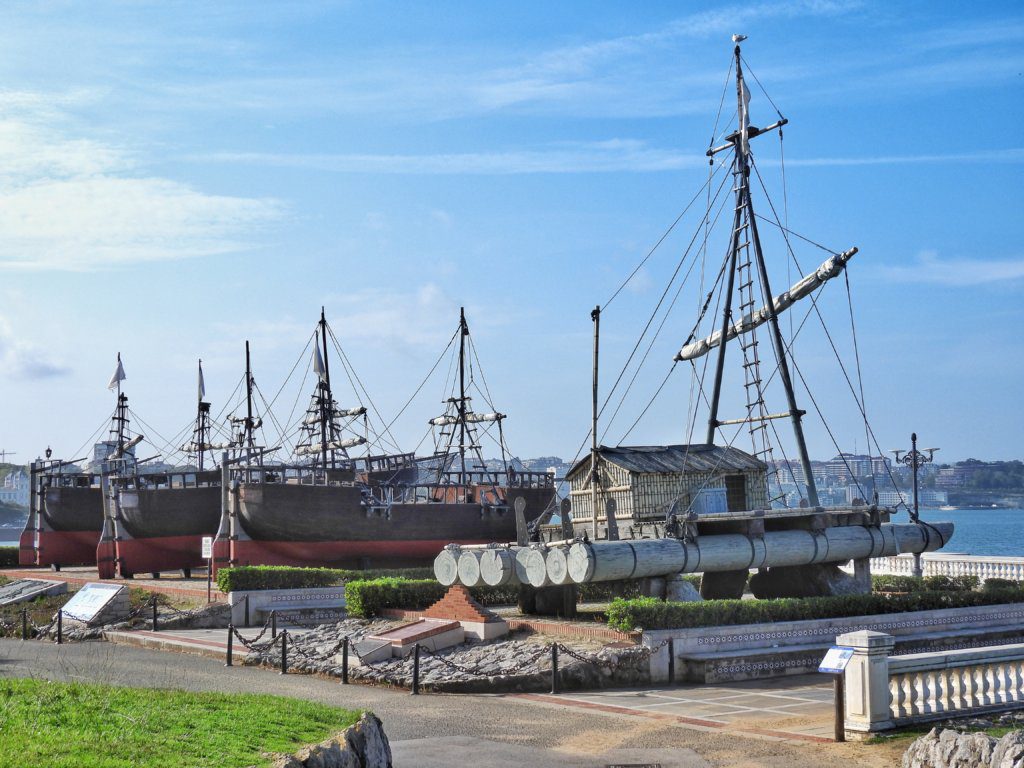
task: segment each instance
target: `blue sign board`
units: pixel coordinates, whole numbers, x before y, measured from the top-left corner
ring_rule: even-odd
[[[819,672],[831,674],[842,674],[853,655],[855,649],[844,647],[832,647],[828,651],[817,668]]]

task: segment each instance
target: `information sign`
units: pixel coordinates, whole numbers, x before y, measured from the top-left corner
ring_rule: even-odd
[[[202,548],[201,557],[208,560],[213,557],[213,536],[204,536],[202,539]]]
[[[82,587],[65,605],[62,610],[64,615],[88,623],[93,621],[100,613],[125,587],[114,584],[90,583]]]
[[[834,674],[842,674],[847,666],[854,653],[854,649],[845,647],[832,647],[828,651],[819,666],[818,671],[823,673]]]

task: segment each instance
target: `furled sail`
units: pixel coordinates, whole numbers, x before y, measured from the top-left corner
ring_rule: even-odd
[[[841,273],[850,259],[858,252],[858,248],[852,248],[842,253],[831,257],[820,265],[816,270],[803,278],[788,290],[776,296],[772,302],[775,314],[780,314],[801,299],[809,295],[823,284]],[[685,345],[675,357],[676,361],[691,360],[701,357],[722,343],[720,329],[705,338]],[[750,331],[767,321],[770,315],[770,308],[766,305],[753,312],[746,314],[738,321],[728,328],[726,341],[731,340],[739,335]]]
[[[325,447],[329,450],[342,450],[367,443],[366,437],[353,437],[340,440],[329,441]],[[324,450],[323,442],[304,446],[298,446],[295,451],[297,455],[316,455],[321,454]]]
[[[345,409],[332,409],[330,416],[331,419],[357,417],[365,414],[367,410],[364,406]],[[304,425],[320,424],[321,417],[318,411],[311,411],[309,411],[303,420]]]
[[[469,412],[465,414],[465,421],[468,423],[482,423],[499,421],[505,418],[505,415],[497,412],[487,413],[479,413]],[[446,426],[458,424],[461,418],[456,414],[454,415],[445,415],[433,418],[429,423],[433,426]]]
[[[193,440],[183,445],[181,449],[183,452],[192,454],[206,451],[221,450],[233,447],[230,443],[202,443]]]

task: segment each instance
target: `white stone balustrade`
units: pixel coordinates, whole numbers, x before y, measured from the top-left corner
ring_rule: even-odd
[[[977,556],[940,553],[926,553],[921,556],[923,573],[925,577],[935,575],[956,576],[969,575],[976,576],[980,581],[995,578],[1024,581],[1024,557]],[[873,558],[871,562],[871,569],[873,574],[913,575],[913,555],[906,554],[897,556]]]
[[[950,651],[891,656],[894,638],[884,633],[861,631],[836,637],[836,645],[854,648],[854,654],[845,672],[845,730],[849,738],[864,738],[881,731],[925,721],[1024,707],[1024,643]]]

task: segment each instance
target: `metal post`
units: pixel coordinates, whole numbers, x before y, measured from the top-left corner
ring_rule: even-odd
[[[63,644],[63,619],[62,621],[63,611],[59,610],[57,614],[57,631],[56,644]]]
[[[157,598],[154,593],[152,600],[152,631],[157,633],[158,629],[158,607]]]
[[[411,695],[419,695],[419,681],[420,659],[420,644],[415,642],[413,650],[413,674]]]
[[[668,638],[668,681],[669,685],[675,685],[675,663],[674,642],[674,638]]]
[[[288,645],[288,633],[285,628],[281,633],[281,669],[280,674],[284,675],[288,673],[287,649]]]
[[[27,609],[22,609],[21,614],[22,623],[21,634],[21,640],[28,640],[28,622]]]
[[[212,589],[212,569],[213,559],[211,555],[207,562],[207,602],[209,605],[212,601],[211,593]]]
[[[559,694],[559,679],[558,656],[558,643],[552,643],[552,653],[551,657],[552,669],[552,673],[551,694]]]
[[[276,610],[271,610],[271,631],[272,639],[276,639],[277,635],[277,623]]]
[[[912,463],[914,508],[913,520],[916,524],[919,519],[918,471],[921,463],[918,459],[919,455],[917,448],[917,436],[915,431],[912,435],[912,445],[911,456],[914,458]],[[915,552],[913,556],[914,560],[913,571],[913,576],[917,578],[923,578],[923,570],[920,552]]]
[[[244,627],[249,629],[250,625],[250,599],[248,593],[244,599]]]
[[[600,307],[599,305],[590,313],[594,325],[592,387],[591,472],[591,498],[593,510],[591,533],[593,539],[597,541],[598,533],[597,487],[599,476],[598,464],[599,458],[598,429],[599,371]]]
[[[229,667],[233,666],[233,645],[234,625],[229,623],[228,629],[227,646],[225,666]]]
[[[349,684],[348,672],[349,654],[349,638],[346,636],[343,641],[342,654],[342,684]]]
[[[835,709],[834,722],[834,740],[837,742],[845,742],[845,705],[844,674],[833,674],[834,682],[834,705]]]

